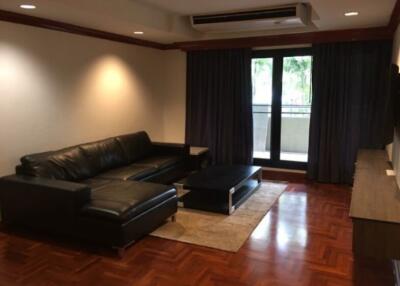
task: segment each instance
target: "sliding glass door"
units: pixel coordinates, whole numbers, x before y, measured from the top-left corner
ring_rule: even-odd
[[[290,50],[256,51],[253,56],[252,63],[253,103],[254,135],[254,156],[256,164],[267,166],[290,168],[305,168],[308,160],[308,142],[311,105],[311,77],[312,57],[309,49],[294,49]]]

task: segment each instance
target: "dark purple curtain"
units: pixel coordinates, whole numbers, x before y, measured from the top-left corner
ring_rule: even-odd
[[[227,50],[192,51],[187,53],[187,101],[186,124],[186,143],[195,146],[204,146],[209,148],[212,164],[248,164],[252,163],[253,139],[252,102],[251,69],[251,49],[233,49]]]
[[[390,76],[391,46],[391,41],[367,41],[360,42],[318,44],[313,47],[313,97],[310,130],[308,174],[309,178],[322,182],[351,184],[353,180],[354,166],[358,148],[383,148],[385,144],[390,143],[393,135],[393,126],[392,105],[388,84]]]

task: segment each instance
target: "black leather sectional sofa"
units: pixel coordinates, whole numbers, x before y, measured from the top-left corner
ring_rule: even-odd
[[[177,196],[176,189],[168,184],[185,174],[187,159],[189,155],[189,146],[181,144],[153,143],[144,131],[71,147],[56,151],[27,155],[21,158],[21,165],[17,166],[15,175],[0,178],[0,206],[3,222],[7,224],[26,227],[75,237],[97,243],[122,249],[159,226],[164,221],[175,214],[177,210]]]

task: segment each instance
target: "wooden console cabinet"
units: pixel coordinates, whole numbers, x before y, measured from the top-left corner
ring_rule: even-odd
[[[386,152],[383,150],[360,150],[358,154],[350,210],[350,216],[353,221],[353,250],[356,255],[364,256],[379,259],[400,259],[400,191],[397,187],[395,177],[386,175],[386,170],[391,169]]]

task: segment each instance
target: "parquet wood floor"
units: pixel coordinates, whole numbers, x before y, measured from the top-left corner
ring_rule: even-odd
[[[323,286],[346,285],[394,285],[390,263],[354,258],[351,250],[352,232],[352,223],[348,216],[351,190],[347,187],[306,183],[293,183],[264,218],[238,253],[230,253],[153,237],[146,237],[128,249],[125,256],[121,259],[111,252],[69,242],[12,232],[2,228],[0,235],[0,285],[95,285],[99,286],[128,285],[160,285],[164,286],[195,285],[259,286],[270,285],[300,285]]]

